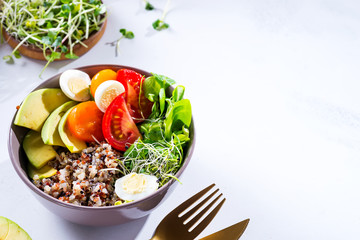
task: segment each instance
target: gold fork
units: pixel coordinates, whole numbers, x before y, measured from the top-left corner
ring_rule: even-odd
[[[205,215],[214,204],[219,200],[222,195],[222,192],[206,206],[205,205],[219,190],[218,188],[210,194],[204,199],[199,203],[188,211],[184,211],[186,210],[215,186],[214,183],[191,197],[168,214],[160,223],[156,229],[154,234],[151,240],[192,240],[202,232],[206,226],[210,223],[217,213],[222,206],[225,201],[224,197],[221,202],[217,204],[217,206],[206,215]],[[199,213],[195,214],[203,205],[204,207]],[[197,222],[204,216],[205,216],[199,223]],[[191,218],[194,214],[195,216]]]

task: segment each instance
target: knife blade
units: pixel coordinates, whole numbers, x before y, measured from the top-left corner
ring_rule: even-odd
[[[247,219],[240,222],[230,226],[212,234],[198,240],[238,240],[241,236],[245,230],[250,220],[251,219]]]

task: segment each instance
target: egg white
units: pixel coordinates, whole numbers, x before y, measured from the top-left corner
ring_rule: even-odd
[[[158,182],[156,177],[151,175],[132,173],[124,176],[116,180],[115,185],[115,192],[120,199],[130,201],[138,200],[143,198],[151,194],[157,190],[159,186]]]
[[[73,100],[78,101],[85,101],[89,100],[91,96],[90,95],[89,87],[91,83],[91,80],[88,74],[82,71],[73,69],[69,69],[71,70],[67,70],[60,75],[60,77],[59,81],[60,87],[66,96]]]
[[[99,109],[103,112],[105,112],[107,108],[114,99],[119,95],[124,92],[125,92],[125,89],[123,85],[119,82],[115,80],[109,80],[100,84],[97,88],[95,92],[95,97],[94,95],[95,102]]]

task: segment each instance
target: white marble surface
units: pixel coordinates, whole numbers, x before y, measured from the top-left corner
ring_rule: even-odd
[[[360,90],[360,1],[351,0],[258,1],[242,0],[204,1],[172,0],[167,20],[172,28],[161,32],[151,30],[151,23],[162,13],[144,11],[141,1],[122,0],[116,1],[104,0],[109,9],[109,23],[103,38],[92,50],[78,60],[52,63],[39,80],[38,75],[44,63],[26,58],[18,59],[12,66],[0,61],[0,108],[2,112],[0,134],[0,214],[17,222],[36,240],[54,239],[89,240],[107,239],[138,240],[149,239],[157,225],[164,215],[192,194],[213,182],[217,184],[227,199],[221,211],[200,236],[208,234],[246,218],[252,219],[242,239],[274,239],[279,240],[360,239]],[[183,184],[178,186],[170,197],[148,217],[123,225],[95,228],[72,224],[52,214],[36,201],[32,194],[17,176],[10,162],[7,147],[8,130],[15,108],[36,85],[55,74],[70,68],[102,63],[127,65],[170,76],[186,87],[186,97],[191,100],[197,131],[197,144],[193,159],[181,179]],[[104,44],[119,37],[119,28],[126,28],[135,32],[135,39],[121,41],[121,55],[115,57],[113,48]],[[10,53],[11,48],[3,43],[0,47],[1,57]],[[165,0],[152,0],[153,4],[161,7],[165,5]]]

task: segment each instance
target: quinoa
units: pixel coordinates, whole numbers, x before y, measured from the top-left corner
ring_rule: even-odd
[[[39,179],[39,177],[35,175],[33,182],[37,187],[46,193],[64,202],[85,206],[111,206],[121,199],[114,193],[114,183],[121,175],[117,170],[110,170],[119,167],[117,159],[121,157],[120,153],[112,149],[110,145],[104,142],[99,144],[93,143],[87,148],[80,153],[70,153],[62,148],[58,152],[56,158],[48,163],[57,170],[56,174],[48,178]]]

